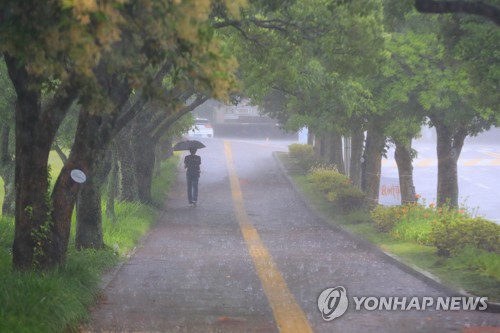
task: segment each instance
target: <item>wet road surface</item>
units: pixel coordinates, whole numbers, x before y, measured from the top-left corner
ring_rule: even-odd
[[[317,305],[318,297],[324,289],[337,286],[344,286],[349,296],[407,296],[435,297],[444,295],[440,292],[339,233],[311,214],[280,172],[272,156],[272,150],[287,150],[284,143],[212,140],[205,140],[206,148],[199,151],[202,161],[198,207],[188,207],[184,175],[180,173],[162,216],[133,257],[123,265],[109,285],[92,313],[92,322],[84,331],[101,332],[343,332],[499,332],[500,315],[476,311],[356,311],[352,301],[344,315],[331,321],[324,321]]]

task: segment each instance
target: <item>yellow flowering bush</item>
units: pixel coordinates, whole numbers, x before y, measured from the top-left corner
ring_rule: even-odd
[[[471,247],[489,252],[500,254],[500,225],[479,217],[472,218],[468,217],[462,218],[450,218],[445,215],[432,222],[432,240],[438,251],[438,255],[445,256],[453,256],[466,247]]]
[[[327,200],[335,204],[342,212],[350,212],[362,206],[365,197],[363,192],[359,189],[353,186],[349,178],[341,173],[333,166],[319,166],[311,169],[311,170],[307,176],[308,181],[314,184],[314,187],[321,192],[326,195]]]
[[[389,206],[377,205],[370,213],[371,218],[375,224],[375,228],[380,232],[388,232],[392,230],[401,217],[400,206]]]
[[[349,178],[337,171],[336,166],[316,166],[311,169],[307,176],[308,181],[314,184],[315,188],[326,194],[334,190],[339,187],[344,186],[350,186],[351,184]]]

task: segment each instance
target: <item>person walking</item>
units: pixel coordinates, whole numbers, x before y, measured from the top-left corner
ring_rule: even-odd
[[[201,156],[196,155],[197,149],[195,148],[189,148],[190,155],[186,155],[184,159],[184,165],[186,170],[187,186],[188,198],[189,204],[196,206],[198,198],[198,183],[200,175]]]

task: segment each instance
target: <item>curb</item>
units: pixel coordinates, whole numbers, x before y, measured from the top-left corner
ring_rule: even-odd
[[[330,222],[332,220],[321,212],[317,210],[298,188],[288,173],[282,162],[277,155],[283,152],[273,152],[272,155],[282,174],[311,213],[325,224],[342,234],[353,240],[358,246],[368,250],[376,254],[381,258],[396,266],[405,272],[420,280],[435,289],[443,293],[447,296],[475,297],[476,295],[470,294],[463,290],[459,290],[449,287],[442,283],[440,279],[429,272],[421,269],[414,265],[405,262],[397,256],[383,250],[373,243],[349,231],[338,224]],[[487,302],[488,308],[480,312],[500,313],[500,303]]]

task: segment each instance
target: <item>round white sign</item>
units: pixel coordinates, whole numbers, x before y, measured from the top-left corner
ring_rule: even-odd
[[[76,182],[81,184],[85,182],[86,180],[86,176],[84,172],[78,169],[73,169],[70,173],[71,178]]]

